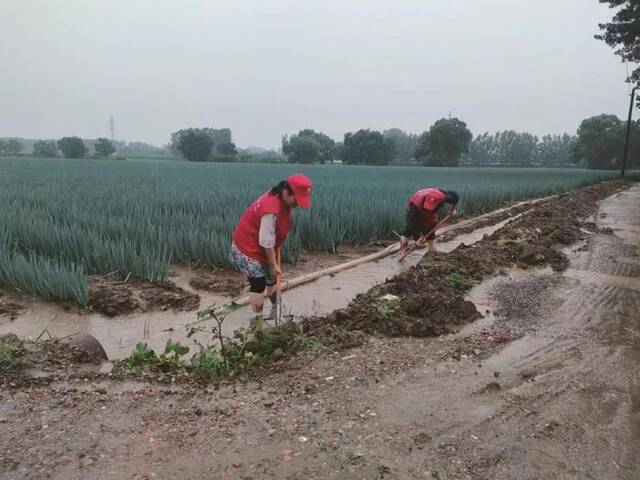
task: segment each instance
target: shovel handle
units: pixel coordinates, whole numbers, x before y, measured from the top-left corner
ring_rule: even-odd
[[[277,274],[276,275],[276,287],[278,291],[278,293],[281,289],[281,276]],[[277,265],[281,267],[281,256],[280,249],[277,249],[276,256],[276,261]]]

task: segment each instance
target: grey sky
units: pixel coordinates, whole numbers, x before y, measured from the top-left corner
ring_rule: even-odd
[[[510,128],[538,133],[574,132],[581,118],[605,112],[624,116],[628,92],[625,67],[607,45],[593,39],[598,23],[611,18],[611,12],[594,0],[267,0],[198,1],[194,0],[0,0],[0,16],[3,20],[0,59],[0,136],[47,138],[74,135],[86,137],[108,136],[108,116],[115,115],[117,139],[167,143],[171,131],[188,126],[231,127],[237,145],[277,147],[282,134],[309,127],[321,130],[338,140],[345,132],[364,128],[383,129],[395,126],[418,133],[449,112],[467,122],[474,134]]]

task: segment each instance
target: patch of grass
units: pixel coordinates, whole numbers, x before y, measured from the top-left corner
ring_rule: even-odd
[[[19,361],[19,354],[22,347],[21,341],[14,335],[9,335],[0,337],[0,369],[9,369],[17,366]]]
[[[473,283],[456,272],[450,272],[445,278],[448,283],[457,288],[462,288],[467,289],[472,287]]]

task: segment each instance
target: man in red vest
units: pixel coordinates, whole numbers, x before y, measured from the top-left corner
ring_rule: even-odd
[[[251,204],[241,218],[234,232],[230,255],[230,260],[236,268],[247,276],[250,286],[250,303],[256,315],[252,328],[261,329],[263,325],[262,312],[265,295],[269,296],[275,311],[276,297],[276,280],[278,276],[283,277],[280,262],[280,249],[292,226],[292,209],[298,207],[307,209],[311,207],[310,193],[313,182],[303,174],[295,174],[282,181]]]
[[[450,191],[446,191],[436,188],[426,188],[418,191],[412,196],[405,210],[405,228],[400,240],[402,249],[405,249],[408,245],[409,236],[415,240],[432,231],[438,223],[438,210],[445,203],[450,204],[449,213],[454,214],[459,198],[456,192]],[[427,239],[428,245],[428,251],[436,251],[434,244],[434,240],[435,232],[432,232]]]

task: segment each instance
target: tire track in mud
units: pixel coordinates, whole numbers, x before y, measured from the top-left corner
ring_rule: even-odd
[[[588,240],[588,254],[578,260],[572,267],[578,269],[613,275],[632,277],[640,277],[640,257],[636,246],[627,244],[620,239],[612,235],[595,235]]]
[[[535,336],[515,341],[529,347],[529,352],[520,351],[520,358],[508,365],[514,370],[501,397],[511,399],[499,413],[506,423],[499,430],[509,439],[485,449],[478,460],[471,462],[472,467],[481,469],[473,478],[606,478],[637,479],[640,473],[636,452],[640,450],[640,290],[640,280],[636,278],[635,247],[619,238],[598,234],[589,239],[587,252],[572,258],[573,273],[579,269],[583,273],[575,276],[570,269],[563,277],[563,283],[554,294],[563,298],[563,303],[551,317],[545,319],[539,332]],[[483,462],[482,457],[495,458],[497,449],[503,462]],[[527,382],[520,377],[526,371]],[[510,349],[509,345],[497,358]]]

